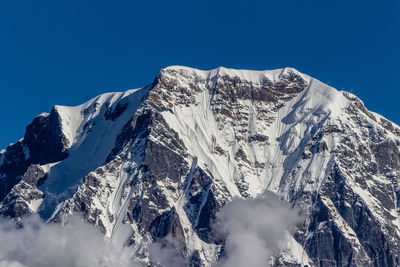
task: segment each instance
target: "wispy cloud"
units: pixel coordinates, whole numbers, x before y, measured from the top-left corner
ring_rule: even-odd
[[[170,235],[169,235],[155,243],[150,244],[149,248],[150,258],[153,262],[159,263],[164,267],[181,267],[188,266],[188,261],[184,255],[183,241],[176,238],[174,238]]]

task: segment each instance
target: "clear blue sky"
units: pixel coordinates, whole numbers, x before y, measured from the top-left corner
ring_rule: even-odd
[[[151,82],[159,69],[171,65],[185,65],[202,69],[209,69],[221,66],[236,68],[262,70],[290,66],[319,79],[339,89],[353,92],[363,100],[368,108],[379,113],[400,124],[400,82],[400,0],[384,1],[320,1],[297,0],[293,1],[216,1],[105,1],[3,0],[0,4],[0,126],[0,149],[24,136],[25,127],[38,113],[50,111],[53,104],[77,105],[103,92],[123,90],[140,87]]]

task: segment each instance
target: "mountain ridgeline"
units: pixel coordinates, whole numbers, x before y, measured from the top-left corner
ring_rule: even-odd
[[[80,214],[114,242],[122,243],[136,253],[138,259],[148,265],[154,264],[147,253],[148,244],[162,241],[178,250],[188,266],[210,266],[224,257],[226,242],[223,236],[215,235],[213,229],[215,219],[226,204],[237,198],[252,199],[271,191],[299,212],[302,219],[295,228],[285,233],[285,242],[265,266],[400,266],[400,244],[400,128],[385,118],[366,109],[362,101],[351,93],[339,91],[291,68],[268,71],[252,71],[221,68],[205,71],[179,66],[173,66],[161,70],[152,83],[142,88],[123,92],[102,94],[79,106],[54,106],[51,112],[39,115],[26,127],[25,137],[0,152],[0,214],[19,221],[28,215],[37,213],[50,223],[62,222],[71,214]]]

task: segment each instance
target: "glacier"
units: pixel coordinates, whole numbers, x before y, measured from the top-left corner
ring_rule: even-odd
[[[153,242],[161,242],[170,236],[179,241],[175,246],[189,263],[195,266],[211,266],[223,255],[224,241],[216,239],[212,233],[212,223],[222,208],[236,198],[253,199],[267,192],[272,192],[298,210],[304,220],[294,231],[285,233],[285,244],[268,264],[275,266],[398,266],[399,262],[400,225],[399,221],[400,179],[400,127],[378,114],[367,110],[361,100],[351,93],[338,90],[292,68],[263,71],[236,70],[222,67],[208,71],[179,66],[172,66],[161,70],[152,83],[143,88],[100,95],[77,107],[55,106],[50,113],[41,114],[28,126],[24,138],[0,152],[0,213],[18,220],[29,214],[37,213],[48,222],[60,222],[75,214],[81,214],[112,241],[130,247],[144,263],[152,264],[147,250]]]

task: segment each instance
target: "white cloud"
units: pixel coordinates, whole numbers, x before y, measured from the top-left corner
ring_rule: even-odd
[[[217,214],[217,219],[216,223],[213,227],[217,234],[225,236],[226,242],[224,247],[226,255],[217,262],[215,266],[224,267],[266,267],[271,257],[277,254],[283,244],[285,233],[301,221],[296,211],[290,208],[289,204],[278,199],[275,194],[268,192],[263,195],[254,199],[244,199],[236,198],[231,202],[225,205],[221,211]]]
[[[14,223],[4,220],[0,221],[0,267],[7,266],[20,267],[24,266],[35,267],[70,267],[113,266],[117,267],[134,266],[138,266],[131,262],[125,249],[110,243],[104,237],[96,228],[77,217],[70,217],[68,223],[62,227],[57,224],[46,224],[37,216],[32,216],[25,219],[22,227],[16,227]]]
[[[150,259],[155,262],[162,264],[163,267],[183,267],[188,265],[187,261],[183,254],[183,241],[172,237],[169,235],[164,238],[156,242],[149,245]]]
[[[16,261],[11,261],[11,262],[6,260],[2,260],[1,262],[0,260],[0,267],[27,267],[27,266],[20,263]]]
[[[79,217],[68,217],[68,223],[63,226],[56,224],[46,224],[36,214],[24,219],[23,227],[18,227],[13,223],[7,220],[0,220],[0,267],[98,267],[112,266],[116,267],[141,266],[132,260],[133,248],[125,248],[112,243],[97,229]],[[286,231],[295,225],[300,221],[296,211],[290,208],[289,204],[279,200],[273,193],[267,193],[255,199],[242,199],[236,198],[231,202],[225,205],[217,215],[217,220],[213,227],[215,234],[223,237],[225,244],[225,255],[214,265],[218,267],[257,267],[266,266],[270,258],[278,252],[283,242]],[[182,242],[168,236],[158,242],[149,245],[150,259],[160,263],[166,267],[180,267],[189,265],[183,255],[184,246]]]

